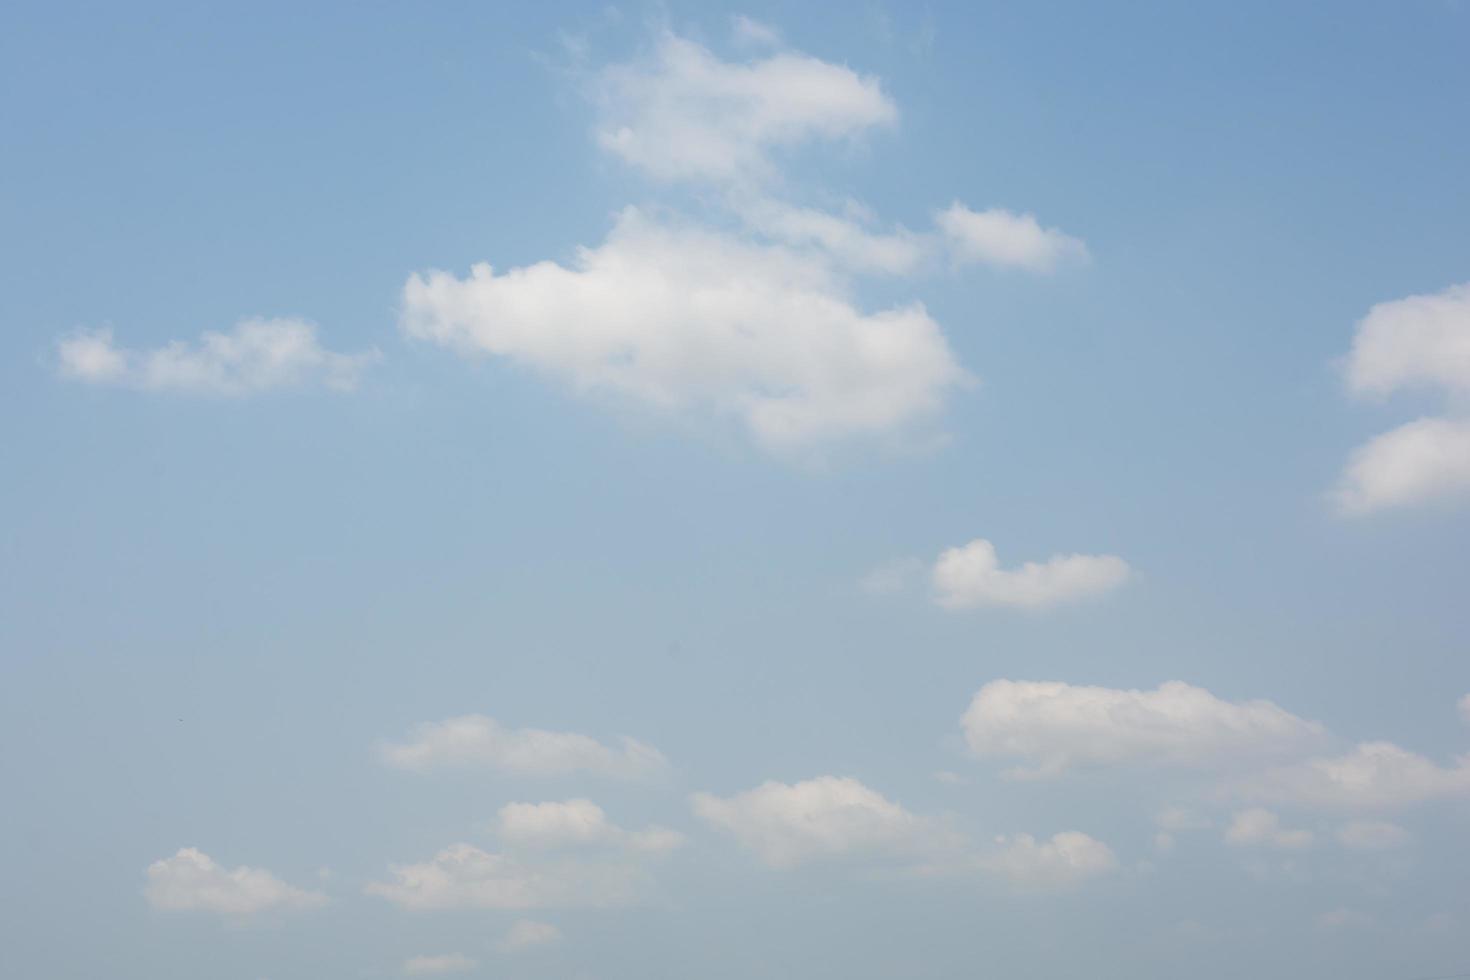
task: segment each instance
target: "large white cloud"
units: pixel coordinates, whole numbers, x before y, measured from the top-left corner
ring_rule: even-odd
[[[1235,814],[1223,837],[1227,843],[1237,846],[1260,846],[1291,850],[1309,847],[1315,842],[1315,836],[1311,831],[1303,829],[1290,829],[1283,827],[1277,814],[1263,808],[1252,808]]]
[[[485,715],[465,715],[419,726],[407,742],[385,744],[380,751],[384,761],[395,767],[418,770],[445,767],[485,767],[520,774],[550,776],[586,772],[618,778],[642,778],[665,771],[668,762],[656,748],[626,736],[614,747],[582,734],[531,729],[508,729]]]
[[[254,318],[242,320],[229,332],[205,332],[195,344],[176,341],[152,350],[135,350],[116,346],[110,328],[80,332],[58,341],[59,370],[63,377],[92,384],[109,384],[148,390],[238,396],[274,388],[318,384],[341,391],[355,388],[363,371],[380,357],[375,349],[353,354],[336,353],[321,346],[314,323],[295,318]]]
[[[273,909],[306,908],[322,904],[327,900],[324,895],[289,885],[266,870],[244,866],[228,869],[217,864],[210,856],[195,848],[183,848],[171,857],[155,861],[146,870],[145,899],[156,908],[170,910],[202,910],[232,917],[243,917]]]
[[[930,821],[915,815],[854,778],[823,776],[792,784],[771,781],[727,798],[698,792],[690,799],[695,813],[711,825],[729,833],[773,867],[785,868],[818,858],[884,855],[911,855],[936,838],[936,829]]]
[[[1094,877],[1116,870],[1119,862],[1111,848],[1086,834],[1074,830],[1055,834],[1047,840],[1038,840],[1028,833],[999,838],[997,850],[981,859],[982,868],[1002,875],[1018,886],[1029,888],[1050,888],[1072,886]]]
[[[1129,576],[1129,565],[1117,556],[1072,554],[1055,556],[1042,563],[1027,562],[1015,569],[1002,569],[993,543],[978,538],[965,545],[946,550],[938,557],[931,574],[936,603],[947,608],[960,609],[984,605],[1007,606],[1036,609],[1109,591],[1123,584]]]
[[[1083,242],[1054,228],[1042,227],[1033,214],[1017,214],[999,207],[977,212],[959,202],[955,202],[936,216],[936,223],[956,261],[961,263],[970,262],[1021,269],[1033,272],[1049,272],[1066,263],[1088,261],[1089,253]]]
[[[961,721],[969,748],[978,755],[1020,759],[1032,765],[1031,775],[1054,775],[1070,768],[1122,764],[1177,765],[1212,764],[1302,750],[1325,735],[1322,725],[1299,718],[1269,701],[1228,702],[1206,690],[1173,680],[1153,690],[1118,689],[1053,682],[998,680],[981,687]]]
[[[1339,511],[1349,515],[1360,515],[1386,508],[1429,502],[1470,494],[1470,422],[1430,417],[1416,420],[1376,437],[1353,452],[1334,495]]]
[[[940,330],[919,303],[866,314],[854,305],[829,263],[806,252],[748,241],[721,232],[657,220],[629,207],[601,246],[581,249],[569,267],[548,261],[498,274],[488,265],[476,265],[465,280],[441,271],[411,277],[403,293],[403,327],[409,335],[467,351],[502,356],[583,390],[616,394],[658,410],[735,418],[764,446],[791,451],[834,439],[894,434],[935,416],[949,390],[966,380]]]
[[[1418,295],[1375,305],[1359,324],[1347,362],[1347,382],[1355,393],[1378,395],[1409,387],[1424,387],[1470,393],[1470,282],[1427,295]]]
[[[589,800],[580,798],[563,802],[511,803],[499,809],[496,830],[501,840],[516,846],[539,849],[602,845],[628,848],[635,851],[658,852],[673,850],[683,843],[682,835],[670,829],[654,826],[635,832],[624,830],[608,820],[602,808]]]
[[[655,178],[729,182],[767,181],[777,175],[771,152],[815,140],[849,139],[872,127],[892,124],[898,111],[877,80],[798,52],[781,51],[747,62],[725,62],[696,42],[664,32],[649,58],[605,69],[596,78],[592,93],[600,114],[596,137],[602,147]]]
[[[1362,742],[1349,752],[1339,756],[1313,758],[1297,764],[1271,770],[1238,785],[1244,795],[1300,805],[1370,809],[1407,807],[1441,798],[1470,797],[1470,755],[1458,759],[1448,768],[1387,741]]]

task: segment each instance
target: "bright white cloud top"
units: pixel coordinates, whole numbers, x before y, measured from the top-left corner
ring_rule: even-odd
[[[1002,569],[994,544],[978,538],[965,545],[946,550],[937,559],[931,573],[935,601],[943,607],[956,610],[984,606],[1007,606],[1030,609],[1039,609],[1108,592],[1124,584],[1131,573],[1128,564],[1117,556],[1076,554],[1055,556],[1044,562],[1027,562],[1015,569]]]
[[[1470,494],[1470,418],[1464,417],[1465,398],[1470,392],[1470,284],[1460,284],[1431,295],[1419,295],[1375,305],[1359,324],[1346,365],[1346,379],[1350,392],[1360,396],[1383,396],[1405,389],[1439,390],[1450,400],[1451,416],[1421,418],[1378,436],[1354,451],[1332,497],[1344,515],[1361,515],[1384,509],[1463,498]]]
[[[497,833],[501,840],[516,846],[539,849],[587,846],[612,846],[653,853],[669,851],[683,845],[683,836],[675,831],[660,827],[650,827],[642,831],[629,832],[610,822],[602,808],[589,800],[580,798],[562,802],[510,803],[498,811]]]
[[[241,320],[230,332],[205,332],[196,343],[176,341],[150,351],[118,347],[109,328],[79,332],[57,342],[60,375],[75,381],[156,391],[227,396],[242,396],[271,389],[317,385],[340,391],[355,389],[364,371],[381,357],[375,349],[348,355],[323,348],[314,323],[296,318],[256,318]]]
[[[653,747],[630,737],[622,737],[615,747],[583,734],[527,728],[511,730],[485,715],[466,715],[418,726],[406,742],[384,744],[379,751],[384,762],[394,767],[415,770],[442,768],[487,768],[528,775],[557,776],[580,772],[625,779],[647,778],[663,772],[668,765],[664,755]]]
[[[1269,701],[1228,702],[1204,689],[1177,681],[1166,682],[1153,690],[1119,689],[1052,682],[996,680],[978,690],[961,721],[967,745],[976,756],[1018,759],[1032,766],[1016,775],[1054,776],[1069,769],[1118,765],[1216,765],[1298,752],[1322,739],[1326,730],[1318,723],[1303,720]]]
[[[183,848],[171,857],[156,861],[147,868],[144,896],[154,908],[173,911],[205,911],[232,918],[242,918],[277,909],[304,909],[324,904],[327,900],[323,894],[291,886],[266,870],[244,866],[228,869],[216,863],[210,856],[195,848]]]
[[[630,207],[601,246],[581,250],[570,267],[548,261],[498,274],[488,265],[476,265],[466,280],[439,271],[412,277],[405,288],[403,326],[408,335],[465,351],[507,357],[585,392],[622,395],[655,410],[736,419],[761,445],[778,450],[797,450],[833,440],[900,433],[935,417],[947,392],[967,380],[939,328],[918,303],[867,314],[854,304],[843,281],[822,259],[777,246],[761,245],[708,229],[660,221]]]
[[[667,32],[662,34],[650,59],[609,67],[598,76],[593,95],[602,117],[596,134],[600,146],[654,178],[730,182],[767,181],[778,173],[771,152],[810,141],[850,139],[872,128],[894,123],[899,113],[876,79],[798,52],[780,51],[747,63],[724,62],[700,44]]]
[[[1033,214],[1017,214],[999,207],[977,212],[957,201],[936,216],[936,222],[955,260],[961,263],[970,262],[1047,274],[1065,263],[1085,263],[1090,257],[1084,242],[1053,228],[1043,228]]]

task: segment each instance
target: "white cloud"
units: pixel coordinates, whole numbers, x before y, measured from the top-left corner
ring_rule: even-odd
[[[1083,833],[1071,831],[1056,834],[1041,842],[1027,833],[998,838],[999,850],[983,859],[982,864],[986,869],[1003,875],[1019,886],[1030,888],[1066,887],[1115,870],[1119,864],[1113,851],[1105,844]]]
[[[266,870],[242,866],[232,869],[222,867],[206,854],[194,848],[183,848],[171,857],[156,861],[147,868],[144,896],[153,907],[168,910],[202,910],[233,917],[245,917],[271,909],[304,908],[322,904],[327,900],[324,895],[290,886]]]
[[[956,260],[1046,273],[1067,262],[1086,262],[1090,255],[1083,242],[1056,229],[1042,227],[1033,214],[1017,214],[997,207],[979,213],[955,201],[949,208],[937,214],[935,220]]]
[[[424,955],[412,957],[405,961],[403,968],[404,973],[411,976],[424,975],[432,975],[465,972],[473,969],[478,965],[476,960],[460,953],[450,953],[435,955]]]
[[[793,451],[831,440],[896,434],[933,418],[950,389],[967,381],[938,326],[919,303],[865,314],[847,298],[845,284],[822,258],[784,248],[757,244],[712,230],[660,223],[629,207],[602,246],[581,249],[570,267],[547,261],[497,275],[489,265],[476,265],[466,280],[440,271],[411,277],[403,293],[403,328],[409,335],[460,349],[505,357],[586,391],[617,394],[659,411],[700,413],[737,420],[765,447]]]
[[[1470,756],[1461,757],[1448,769],[1394,744],[1382,741],[1361,743],[1344,756],[1311,759],[1296,765],[1276,769],[1242,783],[1237,789],[1249,796],[1303,805],[1350,808],[1392,808],[1409,806],[1440,798],[1470,796]]]
[[[346,355],[325,349],[318,340],[316,326],[308,321],[290,318],[241,320],[230,332],[205,332],[194,345],[177,340],[154,350],[134,350],[116,346],[110,329],[83,331],[58,341],[59,370],[63,377],[94,384],[111,384],[147,390],[232,396],[239,396],[274,388],[319,384],[342,391],[354,388],[364,370],[381,357],[375,349]]]
[[[1345,515],[1360,515],[1386,508],[1429,502],[1470,493],[1470,423],[1427,416],[1376,437],[1354,451],[1334,495],[1338,510]]]
[[[935,841],[933,825],[852,778],[824,776],[792,784],[769,781],[753,789],[724,798],[698,792],[690,799],[695,813],[708,823],[729,833],[772,867],[785,868],[815,859],[862,855],[910,855],[928,840]]]
[[[1375,305],[1359,324],[1347,362],[1347,380],[1350,390],[1359,394],[1383,395],[1407,387],[1428,387],[1470,393],[1470,282],[1450,287],[1436,294],[1418,295]]]
[[[1269,701],[1227,702],[1202,689],[1174,680],[1150,691],[1072,685],[1064,683],[999,680],[988,683],[976,694],[961,721],[967,742],[974,754],[1027,759],[1035,768],[1029,775],[1055,775],[1071,767],[1127,764],[1201,765],[1294,751],[1315,742],[1325,734],[1321,725],[1298,718]]]
[[[1337,839],[1343,846],[1357,850],[1383,850],[1403,847],[1411,841],[1411,836],[1407,830],[1396,824],[1384,821],[1359,820],[1348,823],[1338,830]]]
[[[1278,815],[1264,808],[1254,808],[1236,813],[1225,833],[1225,842],[1238,846],[1264,846],[1289,850],[1310,847],[1314,842],[1314,833],[1303,829],[1287,829],[1282,827]]]
[[[521,919],[512,924],[496,947],[503,952],[518,952],[555,943],[561,940],[563,934],[556,926],[549,923],[525,919]]]
[[[1028,562],[1015,569],[1001,569],[995,547],[988,540],[978,539],[962,546],[948,549],[939,556],[931,572],[936,603],[948,609],[961,609],[984,605],[1037,609],[1106,592],[1122,585],[1128,578],[1129,566],[1123,559],[1109,555],[1058,555],[1042,563]]]
[[[665,32],[648,59],[607,68],[597,77],[593,92],[600,114],[596,135],[600,146],[656,179],[737,183],[770,181],[777,173],[770,153],[811,141],[850,139],[871,128],[895,122],[897,109],[884,93],[878,80],[797,52],[779,51],[763,58],[741,63],[724,62],[695,42]]]
[[[609,822],[602,808],[588,799],[575,799],[563,802],[510,803],[498,811],[497,833],[502,841],[518,847],[544,849],[600,845],[620,847],[646,852],[663,852],[675,849],[683,844],[683,836],[676,831],[656,826],[637,832],[629,832]]]
[[[1457,708],[1461,719],[1465,724],[1470,724],[1470,694],[1465,694],[1457,703]]]
[[[778,47],[781,43],[780,32],[768,24],[753,19],[745,15],[737,14],[731,18],[732,34],[737,43],[754,46]]]
[[[836,215],[819,209],[796,206],[770,198],[758,196],[740,196],[731,199],[731,206],[749,228],[772,240],[799,246],[811,246],[838,267],[860,273],[899,275],[911,273],[924,262],[931,250],[930,239],[901,228],[893,232],[875,232],[867,228],[866,214],[858,218]],[[861,209],[850,203],[850,209],[861,214]]]
[[[365,890],[405,908],[416,910],[460,908],[481,908],[511,910],[622,905],[636,900],[644,885],[644,872],[635,864],[623,860],[531,859],[509,854],[489,853],[467,843],[457,843],[441,851],[427,862],[390,866],[391,881],[370,883]]]
[[[583,772],[618,778],[642,778],[665,771],[668,762],[656,748],[624,736],[615,748],[582,734],[531,729],[507,729],[492,718],[481,715],[466,715],[418,726],[410,741],[382,746],[382,760],[395,767],[418,770],[442,767],[481,767],[528,775],[549,776]]]

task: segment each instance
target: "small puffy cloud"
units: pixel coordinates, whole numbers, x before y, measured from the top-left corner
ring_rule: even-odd
[[[629,832],[608,821],[602,808],[588,799],[574,799],[565,802],[511,803],[499,809],[496,829],[501,841],[514,846],[533,849],[550,849],[604,845],[646,852],[663,852],[675,849],[683,844],[683,836],[676,831],[653,826],[638,832]]]
[[[897,110],[876,79],[801,53],[783,50],[746,62],[726,62],[696,42],[666,32],[658,39],[650,58],[606,68],[595,78],[591,93],[600,113],[596,136],[601,147],[655,179],[739,183],[770,181],[776,174],[771,151],[791,148],[813,141],[850,139],[871,128],[891,124],[897,119]],[[736,22],[736,30],[748,39],[772,40],[768,29],[747,20]]]
[[[1049,272],[1067,262],[1086,262],[1090,256],[1084,242],[1053,228],[1043,228],[1033,214],[1018,214],[998,208],[977,212],[956,201],[934,219],[956,261],[963,263],[977,263],[1042,273]]]
[[[723,798],[707,793],[696,793],[691,799],[693,811],[709,824],[729,833],[772,867],[786,868],[815,859],[871,855],[888,856],[911,854],[922,847],[926,839],[934,841],[932,824],[852,778],[824,776],[792,784],[770,781],[747,791]]]
[[[421,770],[444,767],[487,768],[525,775],[550,776],[584,772],[617,778],[642,778],[665,771],[668,762],[656,748],[624,736],[615,747],[582,734],[531,729],[508,729],[485,715],[466,715],[418,726],[409,741],[384,745],[380,753],[385,763],[398,768]]]
[[[1333,496],[1339,512],[1352,517],[1388,508],[1431,502],[1470,494],[1470,423],[1443,418],[1427,417],[1406,424],[1374,438],[1353,452]]]
[[[145,898],[154,908],[179,911],[200,910],[232,917],[245,917],[272,909],[306,908],[326,903],[325,895],[290,886],[266,870],[242,866],[232,869],[222,867],[206,854],[196,848],[183,848],[171,857],[155,861],[146,870]]]
[[[402,326],[407,335],[468,353],[501,356],[586,392],[617,396],[662,413],[735,420],[767,449],[790,452],[845,439],[898,436],[933,419],[951,389],[968,382],[938,326],[919,303],[868,313],[855,306],[844,281],[822,257],[709,229],[662,222],[629,207],[601,246],[580,249],[570,266],[547,261],[497,274],[488,264],[475,265],[465,280],[440,271],[412,276],[404,288]]]
[[[1225,842],[1237,846],[1260,846],[1290,850],[1310,847],[1314,842],[1313,832],[1302,829],[1287,829],[1282,827],[1278,815],[1264,808],[1254,808],[1236,813],[1224,836]]]
[[[1424,387],[1456,392],[1470,392],[1470,282],[1427,295],[1418,295],[1375,305],[1359,324],[1345,368],[1349,389],[1357,394],[1382,395],[1403,388]]]
[[[145,390],[230,396],[240,396],[270,389],[318,384],[341,391],[355,388],[364,369],[381,358],[376,349],[348,355],[331,351],[320,345],[315,324],[295,318],[257,318],[242,320],[229,332],[207,332],[194,344],[176,341],[150,351],[117,347],[110,329],[83,331],[62,339],[57,346],[60,375],[84,383],[116,385]]]
[[[497,948],[503,952],[519,952],[552,944],[561,941],[562,933],[556,926],[549,923],[526,919],[521,919],[513,923],[504,936],[497,944]]]
[[[390,881],[369,883],[365,891],[411,910],[466,908],[514,910],[622,905],[636,900],[643,887],[644,875],[638,865],[622,860],[530,859],[516,855],[489,853],[464,842],[445,848],[427,862],[390,866]]]
[[[1406,807],[1442,798],[1470,796],[1470,756],[1462,757],[1448,768],[1391,743],[1381,741],[1361,743],[1346,755],[1311,759],[1299,764],[1270,771],[1241,784],[1238,788],[1245,795],[1300,805],[1368,809]]]
[[[1356,850],[1384,850],[1402,847],[1412,841],[1409,832],[1399,825],[1385,821],[1359,820],[1347,823],[1338,830],[1337,840],[1345,847]]]
[[[1072,886],[1088,879],[1116,870],[1118,862],[1114,852],[1105,844],[1081,832],[1071,831],[1056,834],[1046,840],[1040,841],[1028,834],[997,838],[998,850],[982,859],[982,866],[1009,879],[1012,883],[1025,888],[1051,888]]]
[[[1014,569],[1001,568],[994,546],[988,540],[978,539],[964,545],[946,550],[938,557],[931,574],[936,603],[948,609],[962,609],[985,605],[1038,609],[1107,592],[1122,585],[1129,577],[1129,566],[1123,559],[1109,555],[1058,555],[1042,563],[1028,562]]]
[[[974,697],[961,722],[967,743],[975,755],[1017,758],[1029,761],[1034,768],[1028,775],[1055,775],[1070,768],[1124,764],[1171,765],[1216,764],[1298,750],[1319,740],[1325,734],[1322,725],[1296,717],[1268,700],[1228,702],[1205,690],[1174,680],[1152,690],[1118,689],[1050,682],[999,680],[986,684]]]
[[[447,974],[466,972],[473,969],[478,965],[476,960],[461,953],[449,953],[445,954],[413,956],[404,962],[403,971],[406,975],[414,976]]]

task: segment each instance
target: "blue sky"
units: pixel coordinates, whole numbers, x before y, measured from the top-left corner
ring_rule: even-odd
[[[276,980],[417,975],[610,978],[1311,977],[1399,980],[1470,970],[1470,669],[1464,565],[1470,515],[1470,19],[1462,3],[1405,4],[660,6],[404,4],[202,6],[12,5],[0,18],[0,447],[0,777],[0,972],[22,976]]]

